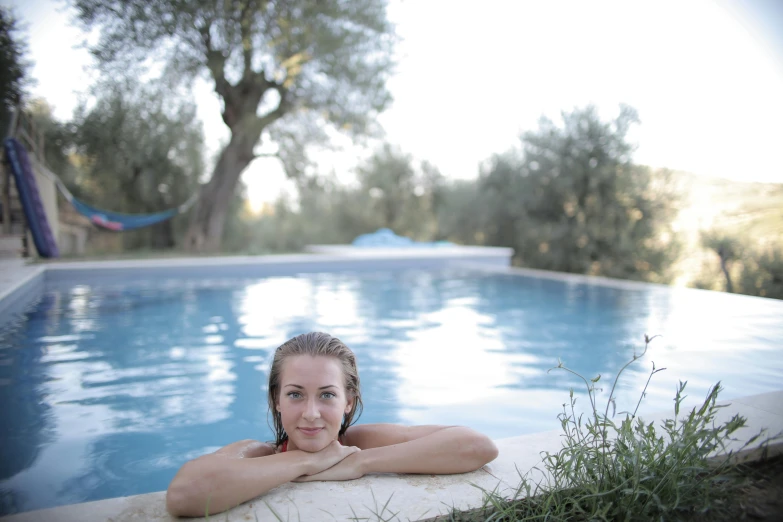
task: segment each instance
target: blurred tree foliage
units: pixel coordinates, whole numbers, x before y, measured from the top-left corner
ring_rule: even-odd
[[[386,227],[395,230],[404,230],[412,239],[428,240],[437,235],[433,218],[433,210],[436,203],[437,189],[444,181],[437,168],[424,161],[416,170],[412,157],[386,143],[362,165],[356,170],[359,186],[358,192],[369,196],[368,207],[374,217],[372,228]]]
[[[701,235],[702,245],[713,254],[704,264],[695,282],[696,287],[713,290],[722,290],[750,295],[783,299],[783,185],[768,185],[759,187],[751,198],[737,208],[720,216],[715,225]]]
[[[74,129],[73,123],[67,122],[63,123],[55,119],[52,108],[47,101],[41,98],[34,98],[24,105],[24,110],[34,123],[36,131],[44,137],[44,160],[48,168],[55,173],[66,183],[72,185],[76,176],[76,166],[70,161],[69,154],[73,151]]]
[[[189,249],[216,251],[221,245],[228,209],[236,193],[240,175],[257,154],[256,147],[261,138],[277,145],[276,153],[291,176],[301,175],[310,163],[305,150],[308,143],[329,141],[325,128],[337,129],[356,137],[372,132],[375,116],[391,102],[385,83],[392,65],[392,51],[395,40],[393,28],[386,16],[385,0],[359,0],[335,2],[316,0],[249,0],[222,2],[155,0],[73,0],[80,20],[88,30],[99,29],[101,38],[92,50],[107,75],[153,62],[166,63],[164,75],[169,81],[184,84],[198,75],[207,75],[222,103],[221,115],[232,136],[218,156],[211,178],[203,185],[184,242]]]
[[[704,234],[703,244],[711,251],[713,257],[704,264],[694,283],[694,287],[711,290],[719,290],[750,295],[783,299],[783,241],[754,243],[743,235],[733,235],[713,230]]]
[[[27,42],[20,33],[19,23],[11,9],[5,6],[0,6],[0,99],[0,130],[4,138],[10,124],[10,116],[15,107],[21,103],[26,85],[31,81],[28,75],[29,63],[26,57],[27,51]]]
[[[618,117],[610,122],[602,122],[592,106],[563,114],[562,126],[543,118],[537,130],[523,134],[521,148],[494,156],[482,170],[474,190],[467,184],[455,185],[441,197],[446,208],[440,209],[441,229],[456,240],[515,248],[515,261],[524,266],[560,271],[667,282],[671,276],[669,269],[680,251],[671,225],[677,214],[677,197],[672,185],[670,172],[653,170],[631,163],[633,147],[627,140],[627,132],[638,119],[634,110],[624,106]]]
[[[635,111],[624,107],[616,119],[603,123],[592,106],[563,115],[562,126],[544,118],[537,131],[524,134],[521,148],[492,157],[476,181],[445,182],[443,176],[427,162],[415,168],[413,158],[386,144],[356,170],[358,188],[341,187],[333,181],[315,178],[299,186],[299,210],[282,199],[269,215],[257,218],[260,231],[270,222],[285,237],[297,237],[284,242],[284,249],[298,249],[298,242],[350,242],[356,235],[383,227],[419,240],[450,240],[458,243],[513,247],[518,264],[536,268],[667,282],[670,276],[669,269],[679,250],[671,225],[677,213],[677,199],[670,182],[670,172],[654,171],[631,163],[632,146],[627,141],[628,130],[637,120]],[[283,247],[279,242],[267,245],[273,250]]]
[[[731,270],[732,266],[741,256],[745,249],[736,238],[730,236],[723,232],[714,230],[701,233],[701,238],[702,246],[707,249],[713,251],[718,257],[721,273],[725,279],[725,291],[730,293],[734,292],[734,286],[732,281]]]
[[[443,177],[430,163],[423,162],[416,166],[412,157],[389,145],[383,145],[356,169],[357,184],[351,185],[340,184],[334,176],[305,176],[297,179],[297,198],[282,197],[258,216],[253,216],[248,210],[244,210],[243,224],[229,225],[225,246],[230,250],[248,250],[256,253],[298,251],[308,244],[350,243],[356,236],[386,227],[418,240],[428,240],[436,235],[435,206],[439,188],[443,185]]]
[[[739,279],[738,291],[745,294],[783,299],[783,241],[776,244],[768,244],[764,246],[758,246],[746,252],[744,257]]]

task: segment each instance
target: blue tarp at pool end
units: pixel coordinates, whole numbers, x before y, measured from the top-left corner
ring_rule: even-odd
[[[401,248],[427,248],[450,247],[455,245],[449,241],[427,242],[417,242],[407,237],[398,235],[388,228],[381,228],[375,232],[358,236],[352,243],[353,246],[362,247]]]

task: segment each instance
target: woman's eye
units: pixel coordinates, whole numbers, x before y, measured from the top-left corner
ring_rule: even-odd
[[[292,392],[288,393],[288,396],[293,399],[297,399],[301,397],[301,394],[298,392]]]
[[[334,398],[336,395],[333,393],[329,392],[325,392],[322,394],[322,398],[329,399]]]

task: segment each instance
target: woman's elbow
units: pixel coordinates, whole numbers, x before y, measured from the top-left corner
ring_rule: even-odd
[[[166,509],[173,517],[202,517],[209,514],[215,514],[224,511],[216,505],[210,506],[204,499],[191,489],[173,484],[169,486],[166,495]]]
[[[205,479],[199,476],[195,483],[191,474],[191,477],[189,471],[197,471],[186,469],[193,466],[193,461],[185,464],[169,485],[166,494],[166,509],[173,516],[177,517],[184,516],[188,517],[197,516],[204,516],[205,512],[205,507],[203,498],[198,483]],[[198,469],[199,472],[203,473],[204,469]]]
[[[497,458],[498,454],[498,449],[492,440],[488,437],[479,433],[473,432],[471,437],[469,443],[463,446],[466,450],[463,461],[470,465],[471,471],[478,469]]]
[[[187,493],[183,488],[172,482],[166,492],[166,509],[173,517],[186,516],[187,514],[188,497]]]
[[[482,435],[476,442],[476,450],[475,450],[477,461],[481,463],[477,467],[480,467],[496,459],[499,453],[496,444],[489,438]]]

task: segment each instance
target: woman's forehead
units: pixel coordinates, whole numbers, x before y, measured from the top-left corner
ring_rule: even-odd
[[[294,384],[304,385],[307,384],[313,384],[318,386],[335,385],[343,386],[344,378],[342,372],[342,368],[339,360],[333,357],[301,355],[287,357],[283,362],[281,372],[281,385]]]

